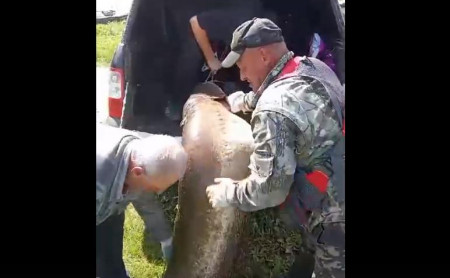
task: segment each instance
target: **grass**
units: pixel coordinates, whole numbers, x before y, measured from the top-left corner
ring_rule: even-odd
[[[274,209],[268,209],[251,214],[249,225],[249,253],[244,257],[246,269],[243,273],[243,277],[276,277],[281,274],[287,272],[294,259],[294,255],[301,242],[300,234],[293,232],[289,232],[278,217]],[[144,236],[144,225],[142,220],[131,204],[126,211],[124,238],[124,262],[132,278],[146,278],[161,277],[164,272],[166,265],[162,258],[159,244],[153,242]],[[169,190],[158,196],[159,201],[161,202],[166,215],[171,223],[172,227],[176,216],[177,192],[177,186],[172,186]]]
[[[123,21],[116,21],[105,24],[96,24],[96,61],[98,66],[105,66],[109,65],[112,59],[115,50],[117,46],[120,42],[125,25],[126,21],[122,20]]]
[[[280,274],[286,272],[291,264],[294,256],[301,241],[300,234],[289,232],[278,218],[274,209],[267,209],[251,214],[250,218],[249,251],[245,258],[246,272],[245,277],[276,277]],[[166,266],[165,262],[161,258],[160,245],[153,243],[144,236],[144,226],[142,220],[130,204],[126,211],[124,238],[124,261],[132,278],[146,278],[161,277]],[[96,28],[97,32],[97,65],[104,66],[109,64],[116,48],[121,39],[122,32],[125,26],[125,21],[104,24],[97,24]],[[158,197],[172,226],[175,219],[175,207],[177,203],[177,187],[175,185]]]
[[[162,258],[162,254],[159,243],[155,243],[144,235],[144,225],[143,221],[132,205],[129,205],[126,211],[124,230],[124,248],[123,252],[125,265],[131,276],[131,278],[151,278],[162,277],[166,266],[165,262]],[[160,201],[172,227],[175,219],[176,213],[175,207],[177,203],[177,186],[173,186],[158,197]]]
[[[157,277],[161,277],[165,269],[165,264],[163,260],[159,245],[151,241],[144,236],[144,225],[142,220],[131,204],[126,210],[126,214],[124,232],[124,260],[126,267],[132,278]]]

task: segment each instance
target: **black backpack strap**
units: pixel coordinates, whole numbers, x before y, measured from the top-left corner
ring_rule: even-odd
[[[330,88],[324,83],[327,77],[332,79],[329,82],[341,84],[334,72],[324,63],[318,59],[305,56],[301,58],[301,63],[298,69],[300,75],[310,77],[315,79],[322,83],[325,87],[334,108],[338,116],[339,124],[342,130],[343,126],[343,118],[342,107],[335,94],[329,92]]]
[[[333,106],[338,116],[339,123],[341,128],[343,127],[343,115],[340,103],[338,101],[335,95],[331,93],[328,93],[329,96]]]

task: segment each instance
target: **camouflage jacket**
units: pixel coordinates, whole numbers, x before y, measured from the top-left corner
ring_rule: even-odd
[[[139,138],[136,134],[128,130],[111,127],[101,124],[97,124],[96,155],[96,225],[99,225],[111,215],[123,212],[129,202],[137,197],[133,194],[123,194],[123,187],[127,172],[129,160],[131,153],[130,142]]]
[[[276,206],[284,202],[294,181],[294,173],[300,169],[309,172],[318,169],[327,174],[331,173],[328,152],[342,136],[338,118],[326,89],[330,87],[325,83],[333,83],[332,88],[342,95],[341,86],[336,76],[330,80],[303,76],[296,74],[285,77],[279,78],[281,71],[300,61],[300,56],[290,60],[288,56],[285,62],[280,61],[269,76],[265,90],[263,85],[257,93],[248,94],[245,103],[248,110],[254,107],[252,115],[251,125],[255,142],[255,149],[249,167],[252,173],[245,179],[237,182],[233,199],[227,201],[232,205],[244,211],[253,211]],[[299,62],[305,63],[314,59]]]

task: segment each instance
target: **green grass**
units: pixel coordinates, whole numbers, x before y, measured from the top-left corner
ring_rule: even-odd
[[[144,236],[144,225],[142,220],[131,204],[126,211],[126,215],[124,233],[124,260],[127,270],[129,271],[132,278],[157,277],[161,277],[165,269],[165,263],[162,259],[162,256],[159,245],[151,241]]]
[[[112,59],[115,50],[117,46],[121,40],[126,21],[122,20],[123,21],[118,21],[112,22],[105,24],[96,24],[96,61],[97,65],[105,66],[109,65]]]
[[[276,277],[281,274],[287,272],[294,259],[294,253],[296,253],[301,242],[300,234],[293,232],[289,232],[278,217],[274,209],[268,209],[251,214],[249,221],[249,252],[244,258],[245,270],[242,277]],[[144,237],[144,225],[142,220],[131,204],[126,211],[124,238],[124,258],[125,264],[132,278],[146,278],[161,277],[165,270],[166,264],[162,259],[159,243],[155,243]],[[166,215],[173,227],[176,214],[177,196],[177,187],[173,186],[164,193],[158,196],[159,201],[161,202]]]
[[[127,270],[130,272],[131,278],[152,278],[161,277],[164,272],[166,265],[165,261],[162,258],[162,254],[159,243],[155,243],[144,235],[144,225],[143,221],[135,210],[132,205],[129,205],[126,211],[124,234],[124,260]],[[157,197],[162,204],[164,211],[172,226],[175,219],[176,213],[175,209],[177,202],[177,186],[173,186],[164,193]]]

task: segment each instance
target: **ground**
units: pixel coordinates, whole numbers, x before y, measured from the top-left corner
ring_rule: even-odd
[[[131,204],[126,211],[124,238],[124,252],[123,256],[126,267],[130,274],[131,278],[141,278],[162,277],[166,266],[162,258],[159,244],[154,243],[144,236],[144,226],[142,220],[132,206]]]

